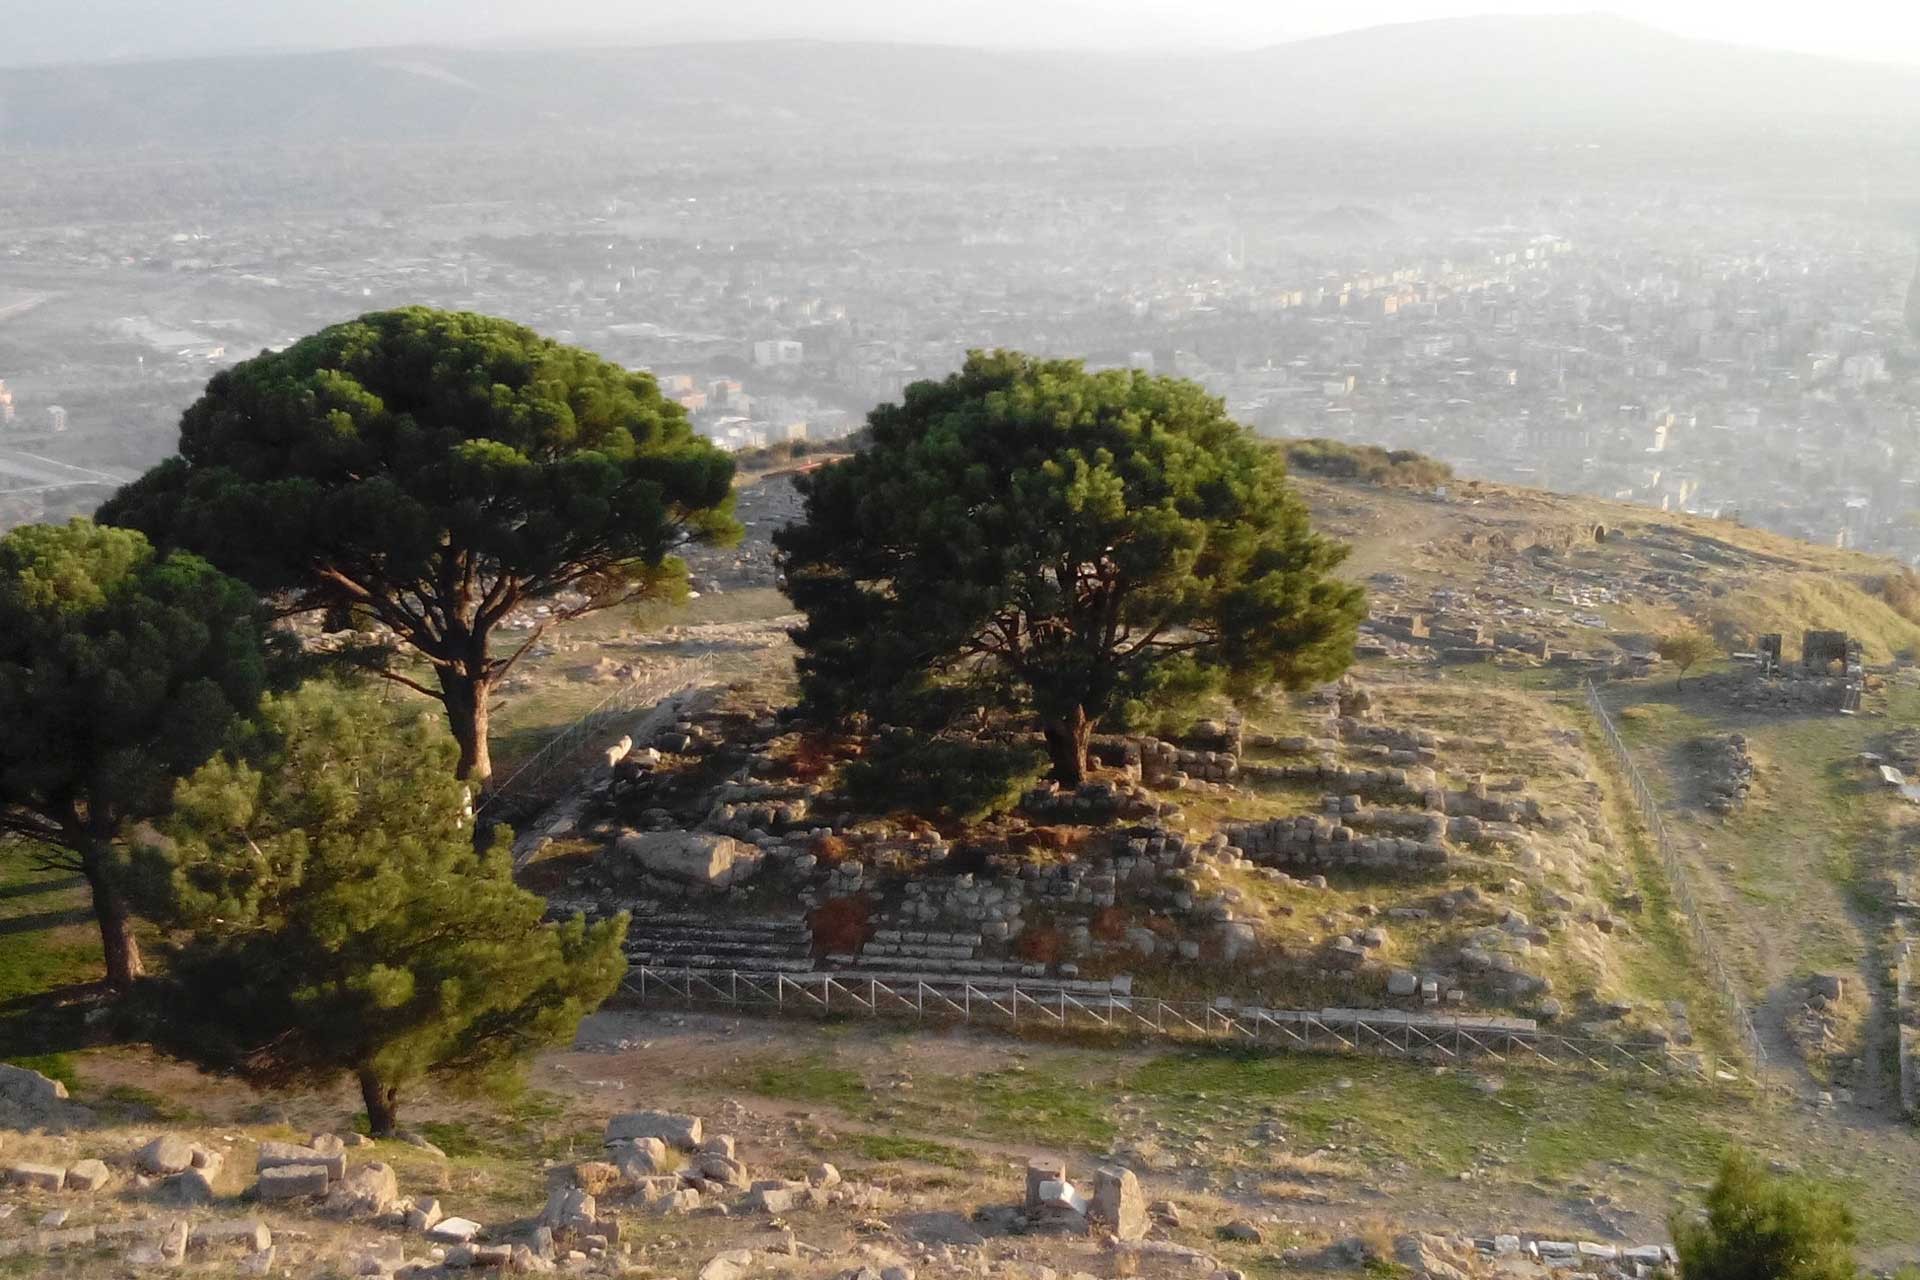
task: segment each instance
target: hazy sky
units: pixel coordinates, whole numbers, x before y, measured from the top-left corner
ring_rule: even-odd
[[[167,56],[257,48],[306,48],[426,42],[575,42],[609,38],[638,42],[804,35],[1026,47],[1169,48],[1245,48],[1378,24],[1487,13],[1571,13],[1602,9],[1679,33],[1748,44],[1920,65],[1920,2],[1903,0],[1627,0],[1597,5],[1590,0],[1192,0],[0,0],[0,64]]]

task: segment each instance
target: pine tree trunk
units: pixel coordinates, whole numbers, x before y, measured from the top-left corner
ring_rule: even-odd
[[[440,677],[450,724],[460,749],[456,778],[474,783],[477,792],[484,792],[491,777],[488,708],[490,682],[444,671]]]
[[[107,862],[107,851],[100,845],[91,843],[82,852],[83,872],[90,885],[94,910],[102,941],[107,983],[114,991],[124,992],[145,972],[137,939],[133,931],[131,914],[124,899],[111,882]]]
[[[1053,776],[1061,786],[1077,787],[1085,780],[1092,723],[1086,715],[1084,707],[1076,705],[1069,716],[1043,723],[1043,732],[1053,767]]]
[[[397,1120],[397,1088],[385,1086],[371,1069],[362,1068],[358,1075],[371,1136],[379,1138],[393,1137]]]

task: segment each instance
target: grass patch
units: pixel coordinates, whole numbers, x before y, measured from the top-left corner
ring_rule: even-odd
[[[829,1105],[851,1113],[864,1109],[870,1103],[867,1085],[859,1071],[832,1063],[824,1056],[782,1057],[758,1062],[737,1075],[732,1083],[764,1097]]]
[[[0,848],[0,1003],[36,996],[57,988],[98,980],[103,970],[100,945],[90,912],[90,899],[83,879],[69,872],[32,867],[16,847]]]
[[[883,1162],[911,1161],[960,1170],[970,1169],[980,1163],[970,1152],[934,1141],[893,1134],[861,1134],[854,1141],[860,1155],[867,1159]]]

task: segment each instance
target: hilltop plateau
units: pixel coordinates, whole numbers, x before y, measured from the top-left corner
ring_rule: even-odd
[[[592,619],[543,644],[500,693],[493,733],[522,879],[561,910],[632,911],[627,991],[504,1096],[423,1096],[412,1138],[357,1146],[347,1092],[265,1094],[152,1057],[98,1010],[98,955],[73,881],[29,873],[0,889],[0,1026],[72,1095],[21,1102],[0,1161],[107,1178],[0,1190],[0,1273],[94,1276],[163,1264],[180,1238],[188,1269],[343,1275],[478,1264],[656,1276],[1273,1275],[1543,1276],[1566,1267],[1636,1277],[1662,1265],[1668,1212],[1695,1203],[1723,1148],[1736,1144],[1854,1205],[1877,1263],[1920,1256],[1920,1163],[1902,1099],[1915,1014],[1900,1003],[1916,810],[1882,770],[1920,770],[1918,625],[1897,565],[1711,520],[1470,481],[1366,482],[1295,471],[1318,526],[1352,546],[1342,572],[1370,593],[1359,663],[1338,683],[1094,740],[1095,774],[1070,791],[1027,777],[974,812],[941,795],[918,809],[876,804],[859,781],[886,743],[822,734],[792,720],[791,624],[767,536],[799,511],[791,471],[752,476],[738,493],[745,542],[692,561],[695,599]],[[206,1190],[192,1197],[136,1154],[163,1132],[208,1151]],[[280,1201],[274,1141],[337,1154],[347,1173]],[[1657,645],[1686,625],[1708,631],[1722,651],[1677,679]],[[1858,667],[1799,660],[1807,630],[1847,632]],[[484,1225],[471,1245],[424,1228],[427,1202]],[[1041,1190],[1028,1168],[1057,1159],[1072,1187]],[[1777,671],[1749,656],[1773,632],[1787,638]],[[726,1141],[684,1136],[689,1115]],[[1136,1191],[1095,1173],[1131,1169]]]

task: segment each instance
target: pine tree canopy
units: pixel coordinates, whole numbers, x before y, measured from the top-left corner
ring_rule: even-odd
[[[908,388],[902,403],[883,406],[870,415],[871,447],[804,479],[805,519],[777,535],[791,598],[807,617],[796,635],[803,695],[811,711],[836,719],[859,715],[907,723],[948,720],[988,705],[1032,711],[1046,732],[1058,779],[1080,781],[1090,727],[1202,693],[1246,694],[1268,684],[1297,687],[1334,677],[1346,668],[1364,605],[1361,590],[1331,577],[1346,549],[1312,532],[1306,509],[1288,487],[1280,454],[1228,417],[1221,402],[1188,381],[997,352],[972,354],[961,373]]]
[[[252,713],[265,684],[264,617],[253,591],[190,554],[160,556],[138,532],[75,520],[63,526],[22,526],[0,539],[0,801],[0,839],[10,838],[39,862],[80,872],[89,880],[106,950],[109,981],[122,987],[141,971],[138,950],[112,878],[109,850],[129,825],[164,812],[176,780],[193,770],[222,745],[238,717]]]
[[[179,995],[174,1037],[189,1054],[272,1084],[324,1079],[348,1070],[360,1077],[376,1130],[390,1128],[397,1091],[427,1074],[483,1074],[571,1036],[581,1018],[610,996],[624,972],[625,915],[589,927],[581,918],[546,924],[544,899],[515,885],[504,835],[476,851],[464,787],[450,769],[456,748],[442,726],[423,716],[396,724],[394,710],[367,693],[316,682],[263,705],[260,726],[244,749],[213,759],[181,785],[161,837],[137,850],[133,880],[152,915],[177,933],[168,968]]]
[[[101,520],[145,530],[158,544],[194,550],[292,610],[352,614],[382,623],[434,673],[431,687],[387,666],[384,673],[444,702],[462,751],[460,776],[485,780],[487,691],[550,625],[664,589],[685,577],[674,550],[691,541],[733,538],[730,459],[693,433],[680,406],[662,397],[654,380],[506,321],[470,314],[412,308],[369,314],[219,373],[183,417],[178,454],[117,494],[100,511]],[[492,632],[523,604],[546,600],[551,611],[505,654],[491,651]]]

